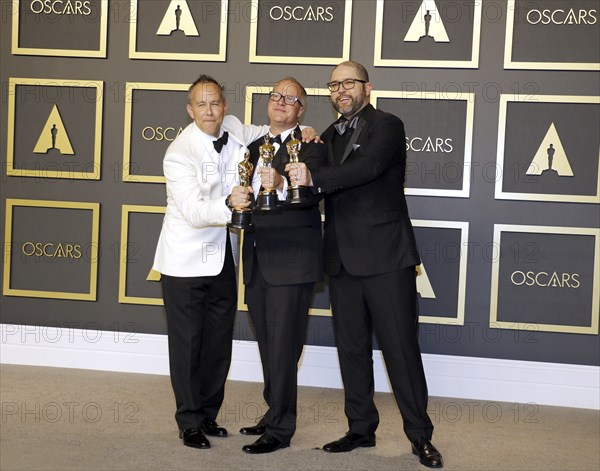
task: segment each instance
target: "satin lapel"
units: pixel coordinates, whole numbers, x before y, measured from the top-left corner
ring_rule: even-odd
[[[279,145],[279,149],[275,154],[273,160],[273,167],[279,171],[282,165],[284,167],[288,160],[288,156],[287,151],[286,144],[290,139],[289,135],[286,140],[285,140]]]
[[[279,170],[279,169],[287,164],[289,158],[287,153],[287,149],[285,144],[289,141],[289,138],[279,146],[279,149],[274,156],[272,167]]]
[[[335,132],[334,128],[335,127],[331,126],[323,133],[322,137],[321,135],[322,139],[326,144],[328,149],[328,163],[330,166],[335,164],[334,163],[333,148],[332,144],[333,136],[333,132]]]
[[[363,129],[366,124],[366,120],[362,117],[358,121],[356,128],[353,133],[348,143],[341,160],[340,165],[344,162],[353,149]]]
[[[219,154],[214,151],[214,147],[211,142],[201,138],[200,136],[200,132],[196,127],[192,136],[193,145],[192,146],[194,156],[201,171],[202,182],[214,186],[221,185],[220,172],[218,171],[219,167]]]
[[[273,167],[277,169],[285,166],[289,161],[289,156],[287,152],[286,144],[292,139],[292,133],[290,133],[282,143],[274,157],[273,162]],[[294,130],[297,139],[302,139],[301,135],[301,131],[299,125]]]
[[[263,142],[262,138],[258,141],[256,141],[248,146],[248,150],[250,153],[250,162],[251,162],[253,166],[252,179],[254,176],[254,174],[256,170],[259,158],[259,147]]]

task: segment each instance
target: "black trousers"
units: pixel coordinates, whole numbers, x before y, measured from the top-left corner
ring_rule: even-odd
[[[179,429],[198,428],[205,418],[216,419],[224,397],[224,388],[231,361],[233,330],[234,319],[237,306],[237,291],[234,264],[228,237],[224,266],[221,273],[215,276],[197,277],[177,277],[162,275],[163,297],[167,316],[170,375],[177,408],[175,416]]]
[[[312,298],[314,283],[280,286],[274,286],[267,283],[260,272],[257,259],[255,257],[251,281],[246,287],[246,301],[249,308],[249,313],[255,328],[261,358],[264,380],[263,396],[269,408],[264,416],[268,434],[284,442],[290,440],[296,428],[297,390],[297,366],[305,343],[308,320],[308,311]]]
[[[334,330],[345,394],[345,412],[348,419],[350,432],[361,434],[374,434],[379,422],[379,414],[373,401],[374,387],[372,352],[372,342],[373,332],[382,351],[395,398],[404,421],[404,430],[410,441],[422,438],[432,439],[433,425],[427,413],[428,393],[418,341],[417,330],[418,313],[415,268],[411,267],[384,274],[366,277],[358,277],[348,274],[342,266],[341,272],[330,278],[330,288]]]

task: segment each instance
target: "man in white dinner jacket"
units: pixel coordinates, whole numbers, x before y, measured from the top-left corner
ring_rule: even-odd
[[[193,121],[169,146],[164,159],[163,167],[166,180],[167,208],[158,244],[153,268],[160,273],[167,319],[171,382],[174,390],[177,410],[175,416],[184,445],[196,448],[211,448],[207,436],[226,437],[228,432],[214,421],[224,399],[224,387],[231,360],[233,325],[237,302],[237,293],[233,249],[237,249],[237,239],[232,240],[225,225],[231,218],[231,207],[248,207],[247,191],[237,185],[237,164],[243,159],[247,145],[268,132],[268,126],[245,126],[234,116],[225,116],[227,108],[222,88],[212,77],[202,75],[190,86],[187,110]]]

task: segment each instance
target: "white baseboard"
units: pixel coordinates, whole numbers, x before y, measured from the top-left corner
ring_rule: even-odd
[[[423,358],[430,396],[524,403],[594,409],[600,409],[600,367],[590,366],[424,354]],[[160,335],[7,324],[0,324],[0,363],[165,375],[169,375],[167,341],[166,335]],[[342,388],[336,349],[331,347],[306,346],[299,371],[299,385],[332,388]],[[262,374],[256,342],[233,341],[233,358],[229,376],[230,380],[261,382]],[[381,353],[377,351],[373,353],[376,391],[391,392]]]

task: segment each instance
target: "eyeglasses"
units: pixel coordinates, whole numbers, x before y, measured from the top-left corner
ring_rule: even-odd
[[[334,81],[327,83],[327,86],[330,92],[337,92],[342,84],[343,89],[348,90],[355,88],[355,83],[358,82],[363,83],[367,83],[367,81],[358,79],[346,79],[342,81]]]
[[[297,102],[301,106],[303,106],[301,101],[296,97],[291,95],[282,95],[281,93],[275,92],[270,92],[269,95],[269,99],[274,102],[278,103],[283,97],[283,100],[286,105],[293,105]]]

